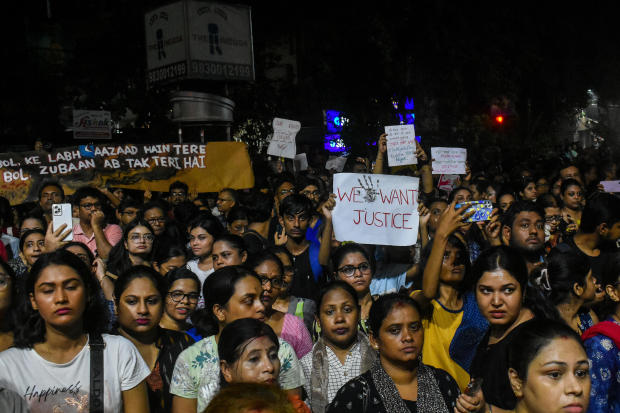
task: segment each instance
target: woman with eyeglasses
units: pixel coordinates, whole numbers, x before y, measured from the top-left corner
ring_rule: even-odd
[[[184,332],[162,328],[159,324],[163,314],[165,305],[163,299],[169,290],[165,279],[160,276],[155,270],[147,266],[139,265],[131,268],[120,275],[115,284],[116,305],[118,317],[118,334],[126,338],[132,342],[150,369],[150,374],[146,379],[149,402],[151,412],[170,412],[172,405],[172,396],[169,391],[171,378],[176,360],[180,353],[195,342]]]
[[[168,287],[164,302],[164,311],[159,326],[166,329],[185,332],[192,337],[196,342],[203,338],[197,333],[195,328],[189,323],[189,318],[195,310],[199,299],[200,282],[197,276],[185,267],[172,270],[164,277]]]
[[[256,273],[261,281],[263,291],[261,299],[265,307],[266,323],[271,326],[277,335],[287,341],[295,350],[296,355],[300,359],[312,349],[312,340],[309,333],[302,320],[292,314],[286,313],[273,309],[273,304],[283,288],[283,268],[282,263],[276,255],[268,251],[263,251],[250,258],[248,262],[248,267]]]
[[[149,223],[142,219],[137,219],[130,222],[124,229],[122,242],[116,244],[110,253],[110,257],[107,266],[108,271],[113,275],[117,276],[132,267],[138,265],[143,265],[150,266],[155,236]]]

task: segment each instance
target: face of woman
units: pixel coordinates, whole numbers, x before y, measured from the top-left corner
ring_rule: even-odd
[[[216,270],[223,267],[243,264],[247,258],[247,251],[240,252],[240,250],[232,247],[228,242],[222,241],[218,241],[213,244],[212,253],[213,265]]]
[[[60,330],[73,327],[78,323],[82,323],[83,315],[86,307],[87,295],[84,283],[75,269],[65,265],[49,265],[42,270],[34,284],[34,289],[29,298],[33,309],[38,312],[46,323]]]
[[[589,365],[587,356],[581,345],[571,338],[565,337],[560,337],[553,340],[539,351],[528,367],[527,376],[525,380],[517,378],[514,372],[510,369],[510,379],[513,390],[519,400],[518,404],[524,403],[528,413],[557,413],[564,412],[578,413],[585,412],[588,406],[591,385],[589,371]]]
[[[5,311],[10,307],[12,300],[11,291],[12,281],[10,277],[1,265],[0,268],[0,314],[4,314]]]
[[[183,278],[174,281],[169,290],[165,302],[165,306],[164,310],[167,315],[174,320],[181,323],[186,321],[196,308],[199,297],[199,286],[194,279]]]
[[[135,255],[143,255],[151,253],[153,245],[154,240],[154,236],[152,232],[146,227],[142,226],[137,226],[130,230],[127,236],[127,240],[125,242],[125,247],[130,254]]]
[[[23,249],[22,253],[28,266],[32,266],[36,261],[45,251],[45,238],[43,234],[34,233],[27,237],[23,245]]]
[[[117,310],[119,324],[126,332],[143,333],[150,331],[158,325],[163,313],[163,305],[161,295],[151,280],[145,277],[133,279],[127,286],[120,296]]]
[[[490,200],[492,203],[496,203],[497,201],[497,194],[495,190],[492,186],[488,186],[486,189],[486,199]]]
[[[468,259],[465,252],[459,248],[448,243],[445,250],[439,279],[443,283],[452,285],[460,283],[463,279],[465,275],[465,267],[464,260]]]
[[[266,260],[256,267],[254,269],[261,279],[262,289],[263,289],[262,298],[261,298],[264,305],[269,310],[277,298],[280,294],[282,285],[282,273],[277,263],[271,260]]]
[[[593,275],[591,269],[587,275],[585,279],[584,289],[581,298],[587,302],[585,303],[593,302],[596,298],[597,291],[598,287],[596,278]]]
[[[536,186],[534,182],[531,182],[523,189],[522,194],[523,199],[529,201],[535,201],[538,195]]]
[[[225,306],[214,306],[214,312],[221,324],[225,325],[241,318],[253,318],[265,322],[265,306],[261,300],[262,292],[261,282],[253,276],[248,276],[236,281],[234,293]]]
[[[536,182],[536,188],[539,196],[549,192],[549,182],[544,178],[539,178]]]
[[[502,212],[505,213],[515,201],[515,197],[510,194],[504,194],[499,198],[498,203],[499,201],[499,206]]]
[[[327,342],[331,343],[340,348],[348,348],[355,340],[357,336],[357,326],[360,315],[360,311],[355,299],[348,293],[344,290],[340,288],[335,288],[328,292],[323,298],[319,311],[319,318],[322,335]]]
[[[278,356],[278,351],[276,345],[270,338],[264,336],[252,339],[241,346],[244,349],[238,360],[229,365],[225,362],[221,363],[222,373],[226,382],[231,383],[255,383],[274,384],[277,380],[280,369],[280,362]]]
[[[289,293],[294,273],[294,269],[293,264],[290,258],[287,254],[283,253],[276,253],[276,255],[281,261],[283,265],[283,271],[284,269],[282,280],[282,286],[280,296],[285,297],[289,295]]]
[[[508,272],[502,269],[498,269],[490,272],[484,272],[482,276],[476,285],[476,299],[481,313],[489,322],[493,326],[509,326],[516,320],[521,310],[523,295],[520,285],[514,277]]]
[[[82,260],[89,268],[92,266],[92,261],[91,263],[90,258],[86,250],[82,247],[78,245],[73,245],[71,246],[66,248],[66,250],[72,253]]]
[[[45,230],[40,220],[35,218],[26,218],[22,223],[22,225],[20,229],[20,233],[23,234],[28,230],[37,229]]]
[[[469,190],[463,189],[461,189],[456,192],[454,199],[456,203],[460,203],[470,201],[474,200],[473,199],[472,194]]]
[[[370,283],[372,278],[372,270],[370,264],[363,254],[358,252],[353,252],[346,255],[339,264],[337,271],[339,279],[351,285],[360,296],[366,294],[369,290]]]
[[[379,352],[381,359],[391,363],[406,364],[416,361],[422,349],[424,339],[420,315],[415,308],[409,305],[401,303],[397,303],[391,310],[387,316],[383,321],[379,330],[378,336],[371,335],[371,343]]]
[[[212,251],[213,243],[214,239],[212,235],[207,232],[204,228],[200,227],[196,227],[190,230],[190,246],[194,255],[198,257],[204,257],[210,255]]]
[[[583,198],[581,187],[574,185],[569,185],[561,196],[563,202],[565,206],[571,209],[580,209]]]
[[[228,229],[231,234],[238,235],[240,236],[244,234],[247,229],[248,224],[248,220],[246,219],[239,219],[234,221],[228,225]]]
[[[169,271],[186,266],[186,257],[182,255],[178,256],[172,257],[165,261],[159,266],[158,271],[161,275],[165,276]]]

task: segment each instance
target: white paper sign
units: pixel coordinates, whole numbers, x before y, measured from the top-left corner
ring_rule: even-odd
[[[294,165],[295,171],[304,171],[308,169],[308,163],[306,153],[302,153],[300,154],[296,154],[294,158]]]
[[[432,174],[441,174],[460,175],[466,173],[465,169],[466,167],[465,163],[467,159],[467,150],[463,148],[455,148],[433,147],[431,148],[432,166]]]
[[[409,246],[416,243],[417,238],[419,218],[417,201],[419,184],[419,178],[391,175],[369,174],[339,173],[334,175],[333,186],[333,191],[336,195],[336,205],[333,211],[333,224],[336,239],[340,241],[353,241],[361,243],[384,245]]]
[[[346,162],[348,158],[346,157],[341,157],[331,156],[327,161],[325,167],[325,169],[330,170],[334,169],[338,172],[342,172],[345,166]]]
[[[417,158],[415,155],[416,146],[415,141],[415,134],[414,125],[394,125],[385,127],[385,132],[387,135],[387,143],[388,165],[392,167],[395,166],[417,164]]]
[[[301,126],[300,122],[296,121],[278,118],[274,118],[273,125],[274,132],[268,147],[267,154],[270,155],[294,159],[296,152],[295,137]]]
[[[620,181],[601,181],[600,183],[603,187],[605,192],[612,193],[620,193]]]

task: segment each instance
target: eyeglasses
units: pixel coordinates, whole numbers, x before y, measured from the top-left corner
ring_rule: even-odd
[[[342,267],[338,269],[338,272],[340,272],[347,277],[351,277],[355,275],[356,270],[359,270],[362,274],[370,272],[371,268],[370,264],[366,262],[364,262],[357,266],[347,265]]]
[[[186,193],[184,192],[172,192],[170,195],[173,197],[185,197],[186,195]]]
[[[562,220],[562,216],[560,215],[554,215],[550,216],[546,216],[545,218],[545,222],[549,223],[554,222],[559,222]]]
[[[169,293],[167,294],[170,296],[171,300],[175,302],[175,303],[179,303],[183,301],[186,297],[190,303],[197,303],[199,298],[199,294],[197,293],[189,293],[187,294],[181,291],[176,290]]]
[[[281,277],[272,279],[259,275],[258,274],[258,278],[259,278],[262,285],[264,286],[269,283],[273,286],[277,288],[281,288],[285,284],[282,279]]]
[[[102,206],[103,205],[99,202],[94,203],[80,204],[80,208],[81,207],[87,210],[92,210],[93,208],[100,209]]]
[[[283,189],[279,191],[280,196],[281,195],[285,195],[294,193],[294,189]]]
[[[307,197],[310,196],[318,196],[320,195],[320,191],[318,190],[314,190],[316,191],[302,191],[301,194]]]
[[[160,217],[156,218],[151,218],[147,220],[148,223],[152,225],[154,224],[161,223],[165,223],[166,219],[163,217]]]
[[[146,242],[153,242],[154,238],[153,234],[148,233],[146,234],[133,234],[129,236],[129,239],[134,242],[138,242],[142,239]]]

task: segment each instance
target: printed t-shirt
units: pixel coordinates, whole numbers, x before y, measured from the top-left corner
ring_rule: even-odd
[[[197,308],[204,308],[203,286],[205,281],[208,277],[208,276],[214,272],[213,268],[209,270],[205,271],[201,270],[198,266],[198,259],[194,259],[187,262],[186,267],[190,270],[195,274],[196,274],[200,281],[200,294],[199,299],[197,304]]]
[[[46,413],[50,412],[79,413],[88,411],[90,380],[90,349],[87,343],[79,353],[68,363],[56,364],[44,359],[33,349],[11,348],[0,353],[0,387],[14,391],[28,403],[31,413]],[[129,390],[137,386],[150,374],[150,370],[133,344],[124,337],[105,334],[101,335],[105,343],[104,356],[104,382],[103,397],[105,413],[123,412],[122,396],[120,392]]]

